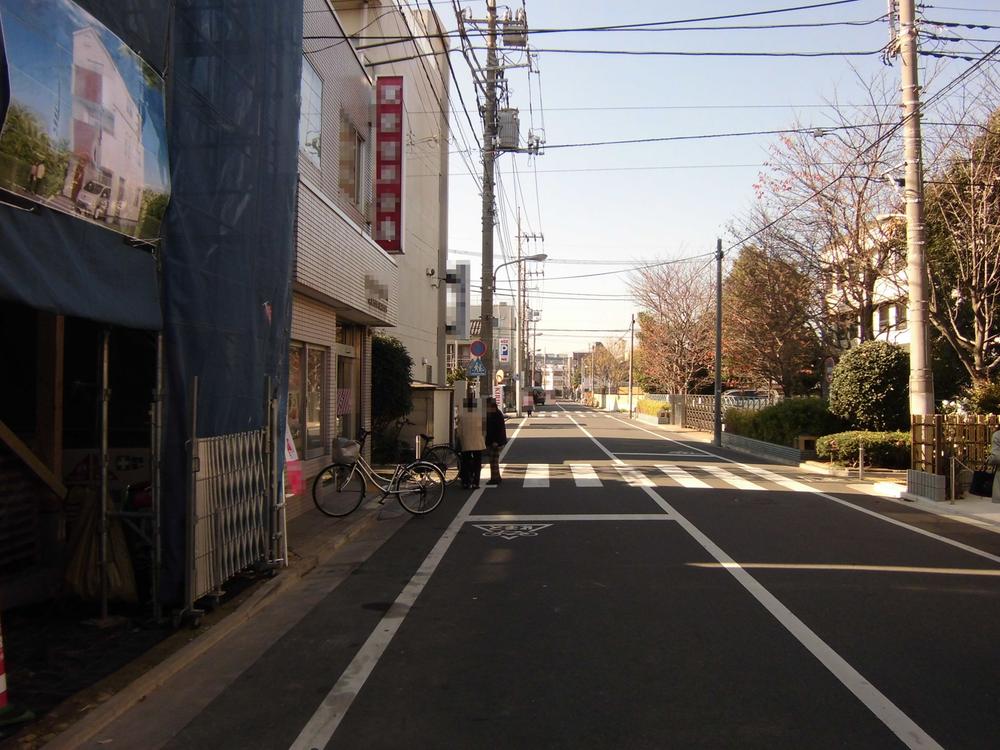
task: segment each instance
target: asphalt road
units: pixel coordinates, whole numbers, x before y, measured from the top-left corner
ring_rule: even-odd
[[[551,404],[526,420],[507,449],[503,485],[472,492],[453,489],[440,509],[345,554],[314,573],[295,595],[270,609],[219,656],[164,688],[95,739],[92,747],[245,748],[781,748],[1000,748],[1000,535],[863,493],[848,482],[754,461],[698,443],[676,442],[662,432],[572,404]]]

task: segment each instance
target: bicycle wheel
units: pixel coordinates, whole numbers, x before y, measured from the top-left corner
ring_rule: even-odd
[[[440,504],[445,492],[445,478],[443,472],[434,464],[421,460],[412,463],[405,467],[399,477],[396,484],[396,490],[399,501],[403,508],[414,514],[425,514],[433,510]]]
[[[447,445],[438,445],[432,447],[425,452],[421,460],[432,463],[438,467],[444,475],[446,484],[452,484],[459,477],[459,458],[458,454],[454,449]]]
[[[314,479],[312,493],[315,505],[324,514],[334,517],[346,516],[360,506],[365,494],[365,482],[361,473],[354,465],[342,464],[331,464],[323,469]]]

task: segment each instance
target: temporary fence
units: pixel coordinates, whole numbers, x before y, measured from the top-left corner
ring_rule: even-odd
[[[218,597],[225,582],[244,569],[277,567],[283,556],[285,527],[283,494],[280,490],[277,431],[278,398],[273,394],[269,378],[265,389],[267,394],[267,423],[261,429],[216,436],[200,436],[196,435],[198,392],[198,383],[195,377],[192,389],[191,435],[189,463],[190,471],[187,541],[187,572],[185,584],[186,614],[197,616],[201,612],[194,606],[198,600],[206,596]]]

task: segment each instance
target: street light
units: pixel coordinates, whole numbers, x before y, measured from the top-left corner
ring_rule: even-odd
[[[516,376],[515,383],[515,410],[517,415],[521,416],[521,381],[522,377],[520,357],[521,349],[521,333],[522,329],[521,316],[521,286],[519,273],[516,294],[516,310],[514,318],[515,326],[515,359],[514,363]],[[495,291],[497,273],[501,268],[530,261],[537,262],[544,262],[548,257],[546,253],[533,254],[500,264],[493,271],[492,278],[491,291]],[[487,358],[487,382],[489,388],[492,384],[493,374],[493,352],[489,351]],[[483,315],[483,325],[490,328],[489,340],[493,341],[492,330],[493,322],[491,316],[489,320]]]

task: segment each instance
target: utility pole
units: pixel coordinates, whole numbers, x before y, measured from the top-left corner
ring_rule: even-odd
[[[633,419],[633,366],[634,344],[634,336],[635,316],[633,313],[631,317],[630,330],[629,361],[628,390],[629,388],[629,419]]]
[[[907,243],[908,325],[910,333],[910,411],[912,415],[927,415],[935,413],[933,379],[930,367],[927,280],[920,119],[920,91],[918,79],[918,55],[914,0],[899,0],[899,49],[901,58],[903,119],[904,131],[906,235]]]
[[[715,380],[714,403],[715,410],[714,429],[714,446],[721,447],[722,442],[722,401],[721,397],[722,391],[722,263],[723,259],[722,240],[718,237],[716,256],[716,341],[715,352]]]
[[[523,376],[521,355],[522,343],[522,327],[528,323],[527,316],[527,307],[526,282],[527,276],[526,261],[543,258],[544,254],[524,258],[522,250],[522,240],[544,240],[544,236],[540,234],[527,234],[521,232],[520,208],[517,210],[517,256],[516,260],[517,274],[515,333],[516,338],[514,371],[517,375],[515,379],[515,409],[517,416],[521,415],[521,384]]]
[[[497,145],[497,93],[496,89],[498,65],[497,56],[497,19],[496,0],[487,0],[486,71],[485,101],[483,114],[484,124],[483,164],[482,245],[481,337],[486,349],[484,359],[486,367],[485,386],[481,380],[480,395],[486,396],[492,393],[493,381],[494,340],[493,333],[493,237],[495,220],[494,191],[494,168]]]

